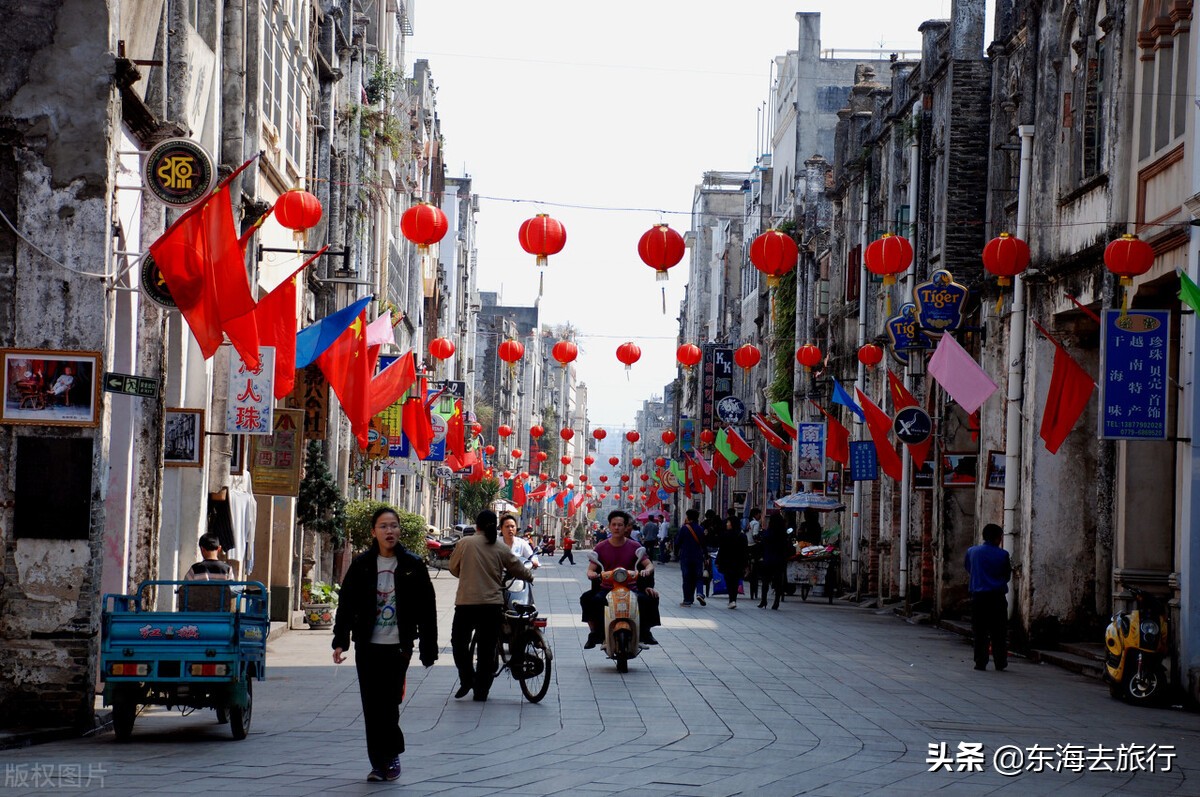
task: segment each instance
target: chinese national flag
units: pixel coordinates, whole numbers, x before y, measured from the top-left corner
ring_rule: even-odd
[[[351,428],[362,449],[367,448],[370,414],[368,406],[370,378],[366,336],[366,314],[363,310],[357,319],[315,360],[338,397],[344,412],[351,422]]]
[[[208,199],[184,213],[149,248],[155,262],[206,359],[210,358],[223,342],[226,324],[253,311],[255,303],[250,290],[243,253],[234,221],[228,182],[251,163],[251,159],[232,174]],[[253,369],[259,366],[258,335],[252,324],[234,330],[229,338],[248,367]]]
[[[377,415],[400,399],[416,381],[415,359],[413,351],[409,351],[373,377],[371,381],[369,407],[371,415]]]
[[[822,407],[814,402],[810,402],[825,416],[827,423],[827,446],[826,453],[827,457],[844,465],[849,466],[849,443],[850,431]]]
[[[524,507],[527,499],[527,495],[524,486],[524,479],[516,479],[513,485],[512,494],[512,503],[519,508]]]
[[[1056,347],[1052,373],[1040,430],[1040,436],[1050,454],[1055,454],[1074,426],[1085,409],[1096,386],[1094,380],[1070,355],[1062,344],[1034,322],[1037,327]]]
[[[728,461],[719,449],[714,449],[712,457],[712,467],[716,472],[728,477],[736,477],[738,473],[737,469]]]
[[[888,377],[893,407],[895,411],[908,407],[920,407],[919,403],[913,395],[905,388],[902,381],[888,368]],[[919,444],[906,444],[911,458],[917,469],[920,469],[926,460],[933,441],[932,436],[924,442]]]
[[[867,425],[876,449],[879,463],[882,470],[894,480],[900,481],[902,477],[902,463],[889,437],[892,423],[886,413],[869,399],[860,389],[856,389],[859,402],[865,413]]]

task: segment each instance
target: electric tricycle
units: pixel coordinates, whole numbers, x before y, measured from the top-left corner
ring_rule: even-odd
[[[129,741],[139,707],[153,705],[178,708],[186,714],[198,708],[215,709],[218,723],[229,722],[234,739],[246,738],[252,718],[252,681],[264,679],[266,643],[270,628],[267,587],[256,581],[153,581],[143,581],[133,595],[105,594],[102,622],[101,678],[104,683],[104,705],[111,705],[114,730],[117,742]],[[174,590],[178,611],[154,611],[155,592],[164,589]]]

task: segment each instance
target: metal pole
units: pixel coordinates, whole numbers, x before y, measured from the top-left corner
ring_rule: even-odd
[[[912,474],[911,452],[905,452],[902,461],[902,473],[900,507],[899,559],[900,563],[899,582],[900,592],[907,612],[909,604],[908,541],[911,522]],[[909,149],[909,177],[907,197],[909,212],[908,239],[917,252],[917,228],[915,223],[918,197],[919,137],[914,134]],[[904,281],[904,300],[910,299],[914,288],[917,264],[915,262],[906,275]],[[903,379],[906,388],[911,394],[913,382],[910,367],[906,364]],[[916,103],[911,111],[914,122],[919,119],[920,105]],[[910,352],[909,359],[913,356],[924,356]]]
[[[867,231],[869,207],[869,182],[865,173],[862,180],[859,232],[860,246],[859,287],[858,349],[866,343],[867,314],[866,291],[867,272],[864,257],[867,244]],[[855,585],[857,599],[862,593],[860,540],[862,529],[862,516],[863,494],[862,482],[855,480],[852,504],[852,527],[853,531],[852,546],[851,575]],[[857,368],[857,384],[860,388],[865,386],[865,365],[860,361]],[[863,420],[855,418],[855,441],[862,441],[864,437]]]

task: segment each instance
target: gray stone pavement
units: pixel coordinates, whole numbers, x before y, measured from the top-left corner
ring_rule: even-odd
[[[849,606],[789,598],[779,611],[759,610],[746,596],[732,612],[718,596],[705,607],[681,608],[677,565],[660,567],[664,626],[655,632],[661,644],[636,659],[624,676],[598,650],[584,651],[577,601],[585,567],[544,565],[534,588],[555,653],[552,690],[540,705],[525,703],[515,680],[498,680],[487,703],[451,699],[457,681],[448,646],[455,582],[446,572],[436,578],[442,656],[431,670],[412,669],[402,719],[408,746],[399,782],[370,785],[354,664],[331,665],[328,632],[294,631],[270,643],[267,681],[257,684],[250,737],[237,743],[208,711],[188,716],[155,708],[138,717],[132,744],[119,745],[107,734],[0,753],[1,794],[24,794],[40,788],[134,795],[232,792],[252,795],[395,794],[426,795],[610,795],[626,792],[655,795],[922,795],[937,792],[953,795],[1200,795],[1200,716],[1179,710],[1135,708],[1116,702],[1097,681],[1017,658],[1005,673],[973,671],[969,645],[953,634]],[[1005,744],[1044,769],[1006,777],[993,766],[993,755]],[[930,746],[944,743],[952,771],[929,772]],[[959,743],[983,744],[981,771],[970,771],[969,757],[958,755]],[[1138,762],[1157,771],[1133,771]]]

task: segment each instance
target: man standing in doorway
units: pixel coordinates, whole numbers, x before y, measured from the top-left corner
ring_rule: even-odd
[[[964,565],[970,576],[969,588],[972,600],[972,625],[974,640],[975,670],[986,670],[989,655],[989,641],[996,671],[1003,671],[1007,666],[1007,599],[1008,583],[1011,577],[1011,562],[1009,554],[1001,545],[1003,538],[1003,529],[995,524],[986,524],[982,532],[983,544],[971,547],[965,555]]]

